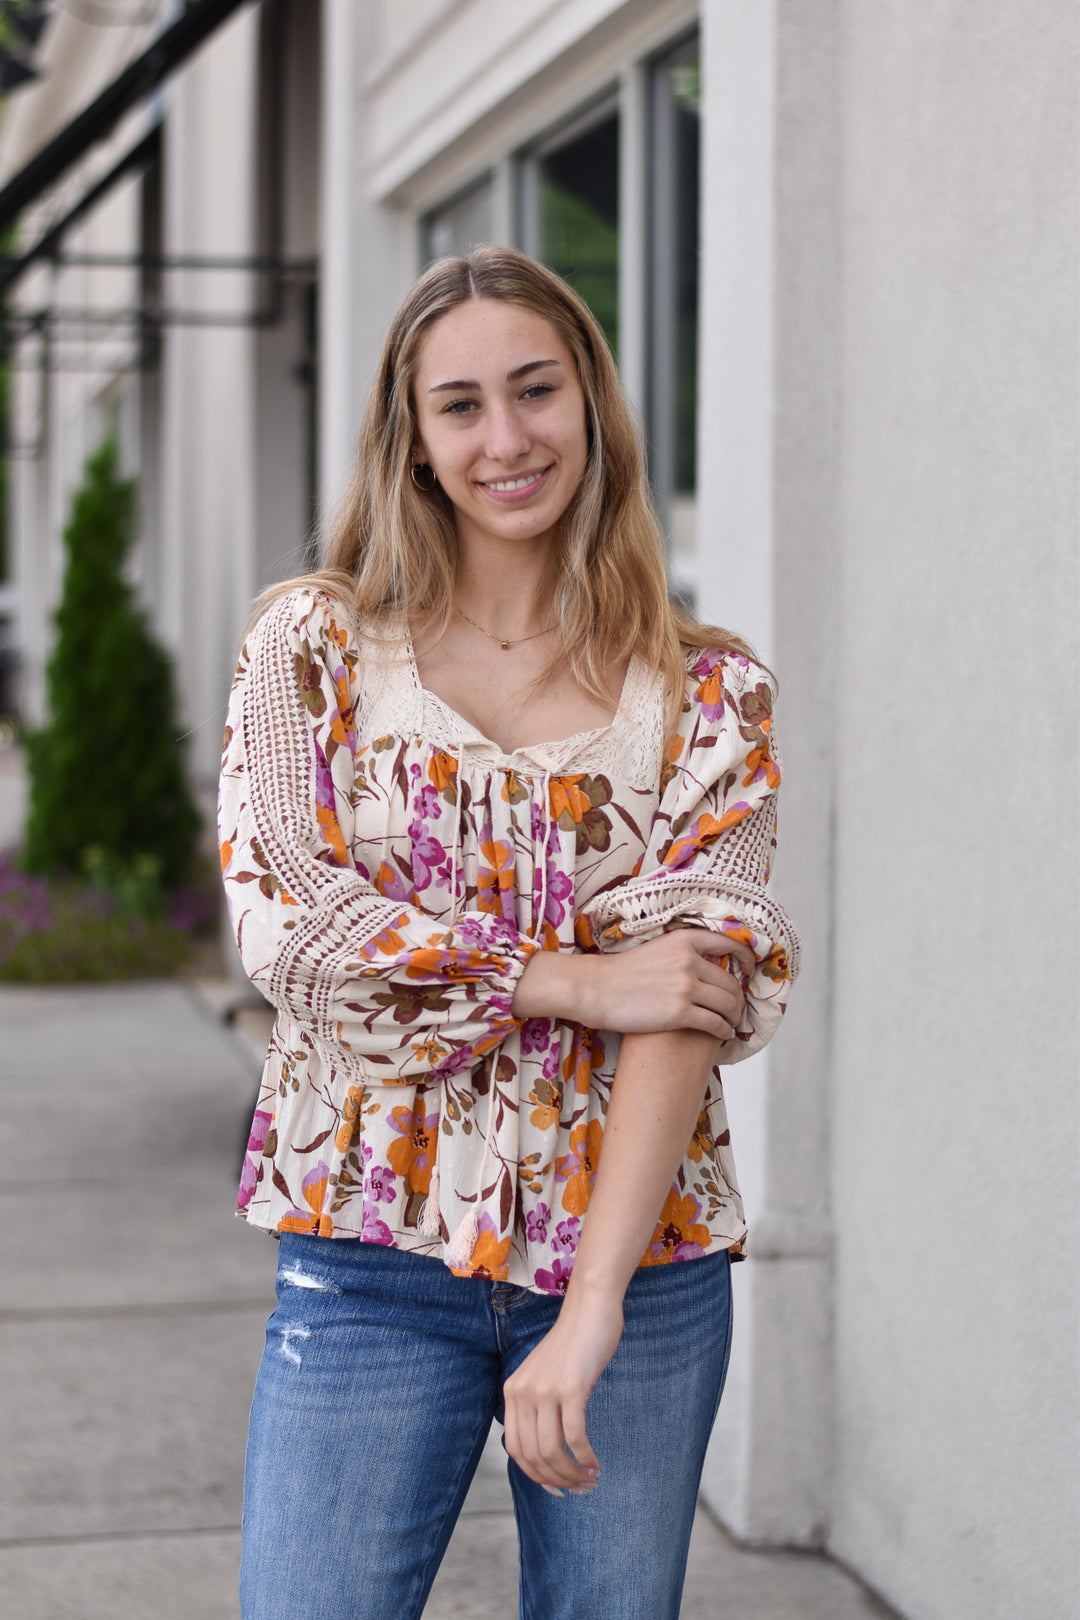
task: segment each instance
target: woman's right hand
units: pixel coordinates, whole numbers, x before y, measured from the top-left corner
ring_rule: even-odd
[[[521,974],[512,1008],[516,1017],[555,1017],[625,1034],[697,1029],[722,1042],[731,1039],[743,1013],[744,993],[738,976],[720,966],[719,958],[733,958],[747,976],[754,971],[754,955],[747,945],[706,929],[679,929],[612,955],[537,952]]]

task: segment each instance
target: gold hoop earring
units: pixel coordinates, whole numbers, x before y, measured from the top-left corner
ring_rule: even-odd
[[[429,464],[414,462],[411,464],[410,475],[415,486],[421,493],[428,494],[432,493],[437,484],[437,478]],[[424,473],[428,474],[426,478],[419,476]]]

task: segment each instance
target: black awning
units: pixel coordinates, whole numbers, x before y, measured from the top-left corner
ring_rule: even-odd
[[[123,177],[146,168],[158,158],[161,145],[161,125],[154,125],[152,129],[78,200],[62,218],[52,224],[36,242],[12,259],[0,259],[0,298],[34,262],[55,253],[68,229],[83,215],[94,207]]]
[[[215,29],[249,0],[193,0],[181,16],[84,109],[50,141],[0,190],[0,232],[13,223],[20,214],[99,141],[109,134],[123,115],[158,88]]]

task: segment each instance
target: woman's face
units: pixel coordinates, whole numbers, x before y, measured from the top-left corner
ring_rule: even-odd
[[[456,512],[459,537],[464,544],[483,538],[513,543],[549,539],[580,485],[587,459],[586,404],[573,356],[547,319],[519,305],[491,299],[473,299],[454,308],[435,323],[421,343],[413,391],[417,428],[416,459],[429,463]]]

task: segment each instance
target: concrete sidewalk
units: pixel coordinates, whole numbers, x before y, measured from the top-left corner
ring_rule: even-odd
[[[232,1217],[233,1185],[258,1071],[249,1047],[186,985],[169,983],[99,988],[0,990],[0,1219],[3,1289],[0,1299],[0,1613],[58,1620],[239,1620],[235,1594],[246,1416],[273,1289],[275,1245]],[[809,1555],[742,1551],[699,1513],[681,1620],[868,1620],[886,1611],[829,1560]],[[425,1620],[511,1620],[516,1614],[516,1544],[502,1457],[495,1442],[485,1457],[425,1614]]]

